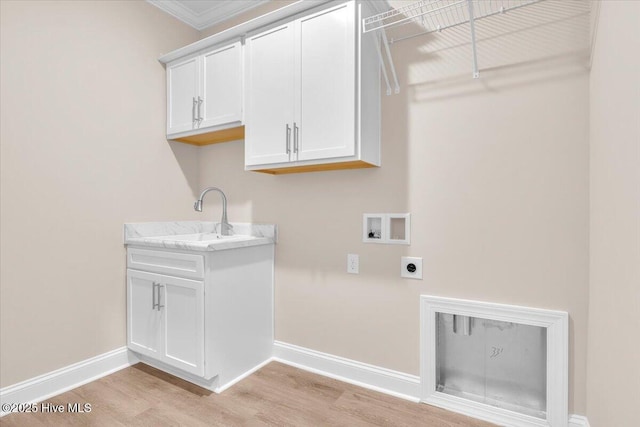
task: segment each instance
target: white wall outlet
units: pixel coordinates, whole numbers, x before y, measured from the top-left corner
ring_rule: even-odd
[[[422,265],[422,257],[401,257],[401,277],[406,278],[416,279],[423,280]]]
[[[357,254],[348,254],[347,257],[347,273],[355,274],[359,274],[359,255]]]

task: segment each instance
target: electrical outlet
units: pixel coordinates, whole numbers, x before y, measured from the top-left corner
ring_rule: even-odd
[[[359,255],[357,254],[348,254],[347,257],[347,273],[355,274],[359,274]]]
[[[401,257],[401,277],[406,278],[417,279],[422,280],[422,257]]]

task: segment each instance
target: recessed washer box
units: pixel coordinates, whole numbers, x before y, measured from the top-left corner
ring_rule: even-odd
[[[410,213],[398,213],[366,214],[363,215],[363,243],[370,243],[393,244],[410,245]]]

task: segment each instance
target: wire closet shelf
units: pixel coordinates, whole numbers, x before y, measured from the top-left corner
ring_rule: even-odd
[[[379,32],[381,41],[385,47],[389,64],[394,80],[395,92],[399,93],[399,89],[388,45],[401,41],[465,24],[470,24],[470,35],[473,53],[473,77],[478,79],[479,73],[477,62],[475,27],[475,21],[488,17],[504,13],[540,2],[545,0],[421,0],[380,13],[363,19],[362,24],[363,33]],[[400,37],[387,39],[386,29],[414,23],[421,28],[418,32]],[[380,47],[379,54],[388,88],[387,93],[390,94],[390,88]]]

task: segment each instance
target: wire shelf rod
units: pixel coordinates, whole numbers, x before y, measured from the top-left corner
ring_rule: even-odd
[[[473,78],[479,78],[478,57],[475,23],[477,20],[514,10],[543,1],[545,0],[422,0],[366,18],[362,20],[362,33],[377,31],[376,38],[376,48],[380,64],[387,89],[387,95],[392,94],[391,82],[386,67],[390,69],[395,93],[399,93],[400,89],[395,68],[388,44],[390,44],[465,24],[469,24],[472,53]],[[411,23],[419,25],[426,29],[416,34],[395,38],[388,39],[385,28],[403,26]],[[381,48],[384,43],[384,54]],[[386,53],[386,62],[384,57]]]
[[[459,0],[452,3],[448,3],[435,8],[413,14],[410,13],[418,9],[424,9],[427,5],[435,3],[433,0],[429,1],[422,0],[404,7],[363,19],[363,33],[365,33],[397,25],[414,20],[417,18],[467,2],[467,0]],[[405,17],[390,22],[384,23],[384,21],[401,15],[405,15]],[[375,24],[379,24],[372,28],[370,27]],[[441,0],[436,0],[437,2]]]
[[[443,30],[452,28],[469,23],[468,18],[466,20],[427,30],[406,36],[395,38],[391,37],[388,42],[392,44],[424,35],[436,32],[440,32]],[[506,12],[515,10],[545,0],[530,0],[525,3],[523,3],[506,8],[502,6],[498,10],[490,11],[474,16],[475,21],[488,17],[506,13]]]
[[[419,20],[424,25],[428,17],[431,26],[430,32],[439,27],[441,29],[468,22],[469,18],[465,6],[461,6],[470,0],[422,0],[411,4],[363,19],[363,33],[410,23]],[[472,0],[476,11],[476,19],[509,11],[538,2],[543,0]]]

